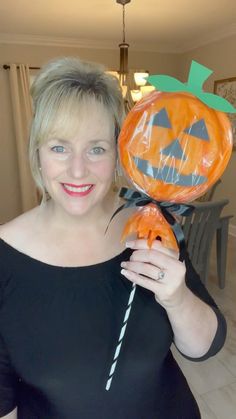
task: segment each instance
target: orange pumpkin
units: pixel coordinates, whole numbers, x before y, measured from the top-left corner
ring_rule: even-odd
[[[119,139],[120,160],[126,174],[133,183],[137,189],[157,201],[188,202],[195,199],[206,192],[217,180],[223,172],[231,155],[232,147],[232,132],[229,120],[224,112],[236,112],[235,108],[223,98],[213,94],[203,92],[202,85],[212,72],[207,68],[192,60],[187,84],[168,76],[163,75],[149,76],[148,81],[163,92],[154,91],[138,103],[129,113],[122,128]],[[127,222],[123,234],[123,238],[127,235],[136,231],[139,237],[147,238],[149,246],[158,235],[167,247],[177,248],[173,233],[157,207],[147,205],[148,209],[142,208]]]
[[[232,147],[232,132],[229,120],[225,113],[210,108],[193,95],[185,92],[170,93],[154,91],[134,106],[127,116],[120,134],[119,141],[120,160],[126,174],[136,187],[140,191],[159,201],[188,202],[195,199],[206,192],[222,174],[230,158]]]

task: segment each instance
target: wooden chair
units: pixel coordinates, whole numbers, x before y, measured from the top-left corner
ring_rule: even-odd
[[[234,217],[232,216],[234,215],[227,215],[229,216],[224,216],[220,217],[216,233],[216,245],[217,265],[217,269],[219,285],[219,286],[222,290],[225,286],[226,267],[227,261],[227,246],[228,240],[229,220]]]
[[[212,243],[216,232],[218,236],[217,245],[217,263],[219,282],[220,287],[223,288],[225,281],[226,258],[227,254],[228,228],[229,217],[227,222],[224,217],[220,218],[221,212],[225,205],[227,205],[229,201],[226,199],[215,202],[194,202],[195,210],[188,216],[182,217],[181,223],[183,230],[190,258],[194,267],[199,274],[204,284],[206,284],[209,270],[210,252],[211,254]]]

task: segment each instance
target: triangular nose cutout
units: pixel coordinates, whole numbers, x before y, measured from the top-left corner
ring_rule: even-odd
[[[170,145],[165,148],[161,150],[161,154],[163,154],[167,156],[173,157],[177,159],[184,160],[186,160],[186,157],[183,151],[178,139],[175,139]]]
[[[167,128],[171,128],[171,124],[166,111],[165,108],[162,108],[158,113],[154,115],[154,118],[150,121],[153,126],[157,126]]]
[[[194,136],[200,139],[204,140],[209,141],[209,137],[208,133],[204,119],[202,119],[192,125],[183,131],[185,132],[192,136]]]

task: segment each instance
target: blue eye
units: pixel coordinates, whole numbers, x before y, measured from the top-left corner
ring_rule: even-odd
[[[63,153],[65,150],[66,149],[62,146],[55,146],[51,148],[51,150],[57,153]]]
[[[97,147],[99,146],[92,148],[90,152],[95,155],[99,155],[104,153],[105,151],[106,150],[102,147]]]

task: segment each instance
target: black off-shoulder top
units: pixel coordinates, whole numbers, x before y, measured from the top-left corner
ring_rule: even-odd
[[[120,272],[120,262],[129,259],[132,251],[127,249],[117,256],[105,262],[83,267],[58,267],[44,263],[24,254],[0,239],[0,416],[4,416],[18,406],[18,419],[200,419],[200,412],[184,376],[172,355],[170,348],[173,341],[173,333],[165,310],[156,302],[153,293],[141,287],[137,288],[118,362],[110,390],[105,389],[132,285]],[[223,345],[226,334],[226,324],[223,316],[204,286],[187,258],[186,263],[187,270],[186,281],[189,288],[200,298],[212,307],[218,317],[218,328],[208,354],[192,361],[201,361],[215,354]]]

